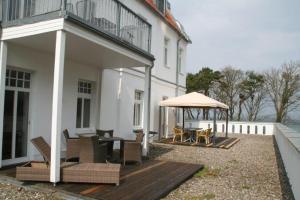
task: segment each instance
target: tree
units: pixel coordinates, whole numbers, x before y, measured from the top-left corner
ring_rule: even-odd
[[[196,74],[190,74],[190,72],[187,76],[187,91],[188,93],[193,92],[197,92],[201,91],[205,94],[203,95],[209,96],[209,92],[214,82],[218,81],[220,79],[221,75],[219,71],[214,71],[211,69],[207,67],[203,68]]]
[[[234,69],[233,67],[229,66],[224,68],[221,72],[221,77],[216,87],[219,87],[214,91],[217,99],[226,103],[229,107],[229,116],[230,120],[234,119],[235,110],[237,103],[238,105],[240,87],[239,86],[241,82],[243,79],[243,72],[240,70]]]
[[[266,95],[265,94],[265,89],[264,87],[265,79],[263,75],[256,73],[252,71],[248,71],[250,72],[246,72],[246,75],[243,81],[241,82],[240,87],[240,92],[239,96],[240,98],[239,107],[238,120],[242,119],[241,118],[242,109],[242,105],[244,106],[245,110],[247,113],[248,121],[255,121],[259,112],[261,109],[264,100]]]
[[[200,92],[200,91],[204,93],[204,95],[208,96],[210,95],[210,91],[213,85],[213,83],[219,80],[221,76],[221,74],[219,71],[215,71],[207,67],[203,67],[198,73],[194,74],[188,74],[187,77],[187,92]],[[203,117],[204,119],[208,119],[208,111],[204,111],[206,112],[203,112]],[[199,110],[201,109],[197,109],[197,120],[199,116],[201,111]],[[192,112],[188,115],[193,116]],[[191,112],[193,111],[189,111],[187,112]]]
[[[300,102],[300,64],[292,61],[291,62],[283,64],[280,69],[274,69],[274,68],[269,71],[265,73],[265,80],[266,90],[274,106],[276,113],[276,122],[282,122],[286,119],[288,112],[294,110],[299,106]]]

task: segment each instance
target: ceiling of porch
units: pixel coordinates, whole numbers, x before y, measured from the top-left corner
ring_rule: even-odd
[[[89,40],[82,38],[71,33],[67,33],[66,40],[66,59],[70,59],[70,60],[84,64],[95,66],[103,68],[119,68],[142,67],[146,65],[143,63],[138,60],[121,53],[92,42]],[[56,32],[49,32],[45,33],[21,38],[10,40],[10,42],[26,47],[40,51],[43,51],[54,55],[55,49],[56,36]]]

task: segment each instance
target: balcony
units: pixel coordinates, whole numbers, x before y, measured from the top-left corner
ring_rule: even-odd
[[[7,27],[16,26],[59,18],[64,18],[92,30],[97,32],[102,36],[122,44],[131,49],[137,51],[146,55],[150,55],[151,43],[151,25],[145,20],[117,0],[2,0],[2,27]]]

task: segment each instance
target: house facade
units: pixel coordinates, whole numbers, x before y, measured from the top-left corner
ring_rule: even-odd
[[[157,131],[166,130],[166,126],[161,120],[169,118],[159,108],[159,102],[164,99],[185,93],[185,65],[187,46],[190,42],[182,27],[171,15],[169,2],[162,0],[126,0],[120,1],[108,0],[2,0],[2,21],[0,59],[0,153],[0,165],[4,166],[41,158],[39,154],[30,143],[30,139],[41,136],[51,145],[51,181],[55,183],[59,181],[59,164],[65,150],[65,142],[61,131],[67,128],[73,137],[78,133],[88,133],[93,132],[97,129],[114,129],[114,135],[130,139],[134,137],[133,129],[143,129],[146,134],[143,148],[145,155],[148,149],[149,131]]]

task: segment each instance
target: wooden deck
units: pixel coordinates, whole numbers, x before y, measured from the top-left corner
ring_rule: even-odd
[[[139,199],[148,200],[158,199],[165,196],[174,189],[191,177],[204,167],[202,165],[172,162],[151,160],[153,161],[146,161],[141,165],[129,165],[121,169],[121,182],[119,186],[103,184],[58,184],[55,188],[55,190],[64,191],[78,195],[86,196],[92,198],[99,199],[112,200],[116,199],[123,200],[141,200]],[[12,169],[0,170],[0,175],[14,176],[16,172]],[[44,183],[41,185],[50,187],[54,189],[49,183]]]
[[[215,141],[215,144],[211,143],[206,145],[205,143],[196,143],[198,144],[187,142],[183,142],[175,141],[174,143],[172,138],[170,138],[161,140],[159,143],[169,144],[176,145],[182,145],[189,146],[202,147],[219,148],[228,149],[230,148],[238,142],[241,140],[238,138],[231,138],[221,137],[217,137]]]

